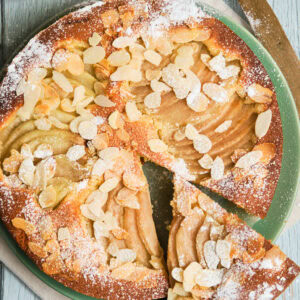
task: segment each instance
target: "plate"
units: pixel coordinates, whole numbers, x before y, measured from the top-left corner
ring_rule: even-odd
[[[300,172],[300,133],[298,116],[295,104],[287,83],[281,72],[272,57],[255,37],[243,27],[237,24],[208,5],[201,4],[202,9],[224,23],[239,36],[242,38],[260,60],[266,69],[275,87],[282,121],[284,143],[283,144],[283,152],[282,167],[276,191],[269,211],[267,217],[262,221],[248,215],[244,212],[225,199],[202,188],[201,189],[224,207],[230,211],[236,213],[248,223],[252,227],[263,235],[266,239],[274,241],[279,235],[285,225],[292,208],[296,195]],[[159,239],[163,248],[166,249],[168,238],[168,232],[166,228],[172,217],[171,208],[168,201],[172,199],[173,191],[172,174],[165,169],[148,162],[143,167],[144,171],[149,183],[153,207],[153,214],[157,229]],[[76,292],[73,290],[64,286],[53,279],[40,270],[25,254],[18,246],[6,229],[2,223],[0,223],[0,233],[3,237],[13,252],[24,265],[42,281],[62,294],[72,299],[84,300],[85,299],[96,299]],[[78,5],[76,7],[63,13],[63,15],[78,8]]]

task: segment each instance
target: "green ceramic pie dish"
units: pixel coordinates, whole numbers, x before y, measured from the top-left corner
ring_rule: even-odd
[[[236,34],[242,38],[260,60],[266,69],[275,87],[282,121],[283,133],[284,137],[282,167],[276,191],[269,211],[267,217],[263,220],[258,220],[249,216],[224,199],[205,190],[211,197],[227,209],[236,213],[245,220],[256,230],[262,234],[265,238],[273,241],[277,238],[284,227],[293,207],[293,203],[296,197],[300,174],[300,134],[298,114],[291,92],[286,81],[278,67],[270,55],[255,37],[243,27],[237,24],[214,9],[206,5],[200,5],[204,10],[224,23],[233,30]],[[150,187],[151,196],[154,208],[154,219],[157,226],[158,235],[163,248],[166,249],[168,237],[168,233],[166,229],[166,222],[170,221],[172,216],[169,202],[165,199],[172,199],[173,190],[172,183],[172,175],[166,170],[151,163],[146,163],[143,168],[148,180]],[[64,286],[42,272],[25,254],[19,247],[5,228],[0,222],[0,233],[11,249],[22,263],[34,274],[48,285],[64,295],[72,299],[96,299],[78,293],[71,289]]]

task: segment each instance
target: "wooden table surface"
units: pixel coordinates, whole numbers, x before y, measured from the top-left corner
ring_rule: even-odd
[[[1,25],[0,36],[1,43],[0,52],[0,67],[10,57],[18,45],[22,44],[23,40],[35,31],[43,24],[51,19],[56,14],[69,7],[77,3],[84,2],[81,0],[0,0],[1,10],[0,21]],[[300,0],[268,0],[277,15],[299,57],[300,55],[300,34],[299,30],[300,26]],[[5,267],[5,265],[0,263],[0,300],[37,300],[39,298]],[[300,265],[300,222],[292,228],[283,233],[276,243],[284,252],[296,262]],[[300,278],[293,283],[281,299],[288,300],[292,299],[295,300],[300,299]],[[245,18],[236,0],[225,0],[239,15]]]

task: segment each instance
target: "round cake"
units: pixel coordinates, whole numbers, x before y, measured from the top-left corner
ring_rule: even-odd
[[[197,183],[223,196],[253,215],[263,218],[267,215],[280,174],[283,140],[280,115],[273,85],[264,67],[247,45],[224,24],[203,12],[193,1],[168,0],[136,1],[112,0],[93,4],[66,15],[34,37],[10,64],[0,87],[0,151],[1,165],[0,188],[0,215],[3,222],[21,247],[44,272],[65,285],[81,293],[98,298],[121,299],[149,299],[166,297],[169,286],[163,251],[159,244],[153,219],[148,183],[142,169],[142,162],[147,160],[166,168],[183,179]]]

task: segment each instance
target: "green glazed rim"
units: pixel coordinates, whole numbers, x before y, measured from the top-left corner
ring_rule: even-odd
[[[237,213],[253,227],[257,231],[263,235],[266,239],[274,241],[279,235],[283,229],[290,214],[296,197],[300,173],[300,132],[298,115],[294,100],[285,78],[271,56],[258,40],[247,30],[242,26],[234,22],[215,9],[205,4],[199,4],[202,9],[225,24],[247,44],[262,63],[266,69],[275,87],[282,123],[283,134],[284,138],[283,149],[282,168],[273,201],[267,216],[264,220],[259,220],[251,218],[220,197],[210,194],[212,198],[219,202],[223,206]],[[66,287],[41,271],[20,248],[1,222],[0,223],[0,233],[18,259],[34,274],[45,283],[60,293],[72,299],[85,300],[91,300],[95,298],[84,295]],[[78,8],[78,5],[65,11],[63,15]],[[152,197],[156,194],[151,188],[151,179],[149,180]]]

